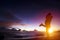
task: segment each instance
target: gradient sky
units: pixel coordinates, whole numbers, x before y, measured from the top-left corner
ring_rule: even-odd
[[[1,0],[0,3],[0,21],[6,21],[4,22],[11,21],[15,21],[13,22],[17,21],[22,24],[32,25],[29,27],[33,28],[37,28],[37,25],[38,27],[40,23],[44,23],[45,19],[45,17],[50,11],[52,13],[53,19],[51,25],[53,27],[57,29],[60,29],[60,1],[54,0],[44,0],[46,1],[42,0],[43,1],[35,0],[37,1],[33,0],[27,0],[29,1],[25,0],[19,0],[21,1],[16,0],[12,1],[13,0],[7,0],[5,1]],[[18,26],[18,28],[19,28],[19,27]],[[21,28],[21,27],[20,26],[20,28]]]

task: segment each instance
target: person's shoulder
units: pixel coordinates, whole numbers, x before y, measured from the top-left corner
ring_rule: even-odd
[[[51,17],[53,17],[52,15]]]

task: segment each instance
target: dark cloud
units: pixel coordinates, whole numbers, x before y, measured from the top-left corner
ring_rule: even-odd
[[[9,19],[14,19],[14,16],[8,12],[5,12],[3,15],[4,18]]]
[[[0,26],[7,26],[12,25],[17,23],[21,23],[22,21],[23,20],[19,19],[13,15],[11,14],[13,13],[7,12],[1,12],[0,19]]]

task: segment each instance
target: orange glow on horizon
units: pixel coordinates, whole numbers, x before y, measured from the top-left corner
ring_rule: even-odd
[[[11,26],[14,27],[17,29],[19,29],[28,31],[32,31],[36,30],[39,31],[46,32],[46,28],[42,26],[43,27],[35,26],[27,25],[29,26],[25,25],[27,26],[15,25]],[[48,32],[51,33],[56,30],[53,28],[55,27],[51,27]],[[17,27],[18,27],[19,28],[17,28]]]

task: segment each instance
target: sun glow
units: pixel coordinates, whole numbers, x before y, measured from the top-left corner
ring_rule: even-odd
[[[48,31],[49,33],[53,33],[54,31],[53,27],[52,29],[51,27]]]

